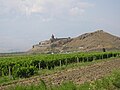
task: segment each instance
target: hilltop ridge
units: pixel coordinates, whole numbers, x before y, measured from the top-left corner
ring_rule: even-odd
[[[109,51],[112,50],[120,50],[120,37],[115,36],[106,32],[102,30],[97,30],[97,31],[89,33],[86,33],[74,38],[69,37],[67,38],[55,38],[55,37],[53,34],[49,40],[39,42],[39,44],[33,45],[32,49],[31,49],[27,52],[32,53],[58,53],[73,52],[79,52],[94,51],[100,51],[104,48]]]

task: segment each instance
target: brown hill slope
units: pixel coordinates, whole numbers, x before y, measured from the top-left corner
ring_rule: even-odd
[[[116,50],[120,49],[120,38],[116,36],[115,36],[103,31],[104,30],[98,30],[98,31],[90,33],[87,33],[80,36],[76,38],[75,38],[70,42],[66,44],[69,48],[71,45],[74,49],[76,46],[76,49],[86,50],[84,51],[88,50],[86,51],[93,50],[99,50],[103,48],[106,48],[108,50]]]
[[[50,53],[55,52],[53,53],[58,52],[56,53],[61,52],[67,52],[82,51],[98,51],[103,49],[104,47],[107,50],[120,50],[120,37],[115,36],[103,31],[104,30],[100,30],[90,33],[86,33],[75,38],[55,38],[53,34],[50,40],[43,41],[36,45],[34,45],[32,49],[27,52],[34,53]]]

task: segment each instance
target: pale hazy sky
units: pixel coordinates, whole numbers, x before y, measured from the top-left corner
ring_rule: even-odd
[[[38,42],[42,40],[49,39],[51,35],[51,34],[55,34],[57,38],[58,37],[75,37],[80,35],[86,32],[92,32],[98,29],[103,29],[104,31],[109,32],[115,35],[120,36],[120,0],[0,0],[0,52],[19,51],[23,51],[27,50],[31,48],[33,44],[37,44]]]

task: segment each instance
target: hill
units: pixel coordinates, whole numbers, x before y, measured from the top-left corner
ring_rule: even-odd
[[[31,49],[27,52],[32,53],[58,53],[63,52],[61,53],[70,52],[76,52],[80,51],[78,52],[94,51],[99,51],[103,50],[103,48],[108,51],[113,50],[120,50],[120,37],[118,37],[103,31],[104,30],[99,30],[94,32],[88,33],[86,33],[74,38],[69,38],[71,37],[65,38],[55,38],[53,34],[49,40],[39,42],[39,44],[33,45],[32,49]]]

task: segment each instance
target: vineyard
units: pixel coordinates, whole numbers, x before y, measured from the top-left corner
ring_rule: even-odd
[[[30,55],[16,56],[0,57],[0,77],[5,76],[12,76],[14,78],[18,77],[20,78],[24,78],[29,77],[37,73],[39,71],[37,70],[46,69],[54,69],[54,67],[58,66],[62,67],[61,66],[65,65],[67,66],[68,64],[75,63],[86,62],[90,62],[94,60],[105,59],[109,58],[114,57],[120,56],[120,52],[92,52],[90,53],[78,53],[62,54],[51,54],[35,55]]]

